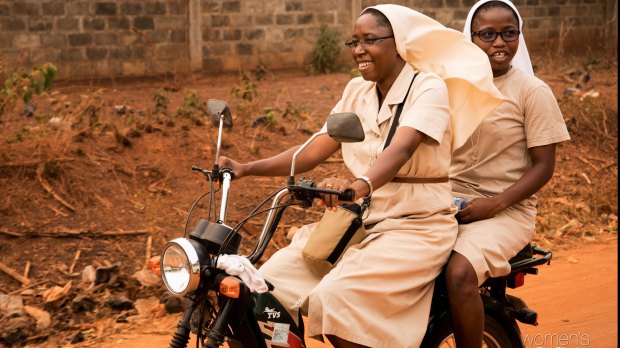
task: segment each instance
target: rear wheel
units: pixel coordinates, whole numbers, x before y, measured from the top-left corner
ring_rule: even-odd
[[[521,348],[522,345],[514,341],[500,322],[490,316],[486,315],[485,320],[483,336],[483,348]],[[456,344],[450,322],[449,317],[444,317],[440,324],[430,328],[425,337],[421,347],[426,348],[456,348]]]

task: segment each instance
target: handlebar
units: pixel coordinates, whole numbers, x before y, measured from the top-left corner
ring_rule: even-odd
[[[227,167],[223,168],[219,168],[219,166],[214,166],[213,170],[211,171],[201,168],[197,166],[193,165],[191,168],[192,170],[197,171],[201,173],[211,180],[212,177],[214,181],[217,181],[222,182],[225,174],[229,174],[231,176],[231,180],[235,178],[234,171]]]
[[[334,190],[321,188],[316,187],[316,184],[311,180],[300,178],[296,185],[288,185],[288,189],[293,195],[297,199],[303,202],[308,202],[310,205],[313,198],[320,198],[320,194],[324,194],[337,195],[339,200],[344,201],[353,201],[355,197],[355,192],[351,189],[347,189],[343,191]]]
[[[314,182],[306,179],[300,178],[299,183],[288,186],[289,191],[292,192],[297,199],[306,201],[315,198],[320,198],[320,194],[337,195],[339,201],[353,201],[355,197],[355,192],[351,189],[346,189],[345,191],[341,191],[328,189],[318,188]],[[235,179],[234,171],[229,168],[215,168],[211,171],[209,171],[194,165],[191,169],[217,181],[223,182],[227,175],[230,175],[230,181]]]

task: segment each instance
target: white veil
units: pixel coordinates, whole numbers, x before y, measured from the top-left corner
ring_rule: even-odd
[[[443,79],[448,88],[452,133],[452,151],[460,147],[470,136],[484,117],[491,113],[502,100],[502,95],[494,84],[490,63],[485,53],[468,39],[459,31],[447,28],[435,20],[409,8],[391,4],[384,4],[371,7],[383,13],[389,19],[395,38],[396,48],[400,56],[417,70],[428,72],[433,72]]]
[[[512,60],[512,65],[517,68],[530,75],[534,75],[534,73],[527,47],[525,41],[523,33],[519,37],[519,46],[517,52]],[[491,1],[498,1],[507,4],[513,9],[517,16],[519,21],[519,28],[522,32],[523,22],[519,12],[512,2],[508,0],[480,0],[471,8],[468,14],[463,31],[469,40],[471,40],[471,30],[472,18],[477,9],[484,4]]]

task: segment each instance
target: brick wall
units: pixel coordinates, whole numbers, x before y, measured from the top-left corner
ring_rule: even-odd
[[[52,62],[59,68],[62,79],[121,76],[149,76],[171,73],[234,71],[252,68],[262,64],[271,69],[303,66],[316,40],[320,24],[326,24],[344,37],[349,35],[354,19],[364,7],[386,1],[355,0],[103,0],[0,0],[0,62],[9,68],[19,65],[27,68],[45,62]],[[525,21],[528,48],[533,51],[544,52],[557,49],[560,42],[564,43],[562,48],[582,51],[601,48],[617,49],[617,0],[515,0]],[[475,0],[405,0],[392,2],[414,8],[453,28],[461,30],[468,10]]]
[[[188,15],[187,1],[156,1],[142,0],[120,1],[88,1],[68,0],[62,1],[0,0],[0,58],[4,58],[10,65],[21,64],[29,66],[52,61],[58,68],[62,78],[84,78],[94,76],[131,76],[156,75],[170,72],[187,71],[189,62],[187,21]]]

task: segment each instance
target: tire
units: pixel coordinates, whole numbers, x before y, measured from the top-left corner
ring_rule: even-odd
[[[496,319],[489,315],[485,315],[485,320],[483,336],[483,348],[521,348],[523,347],[519,340],[511,339],[511,335],[506,330],[505,325],[503,325]],[[444,316],[435,325],[430,325],[423,342],[421,348],[456,348],[456,343],[454,338],[449,316]]]

